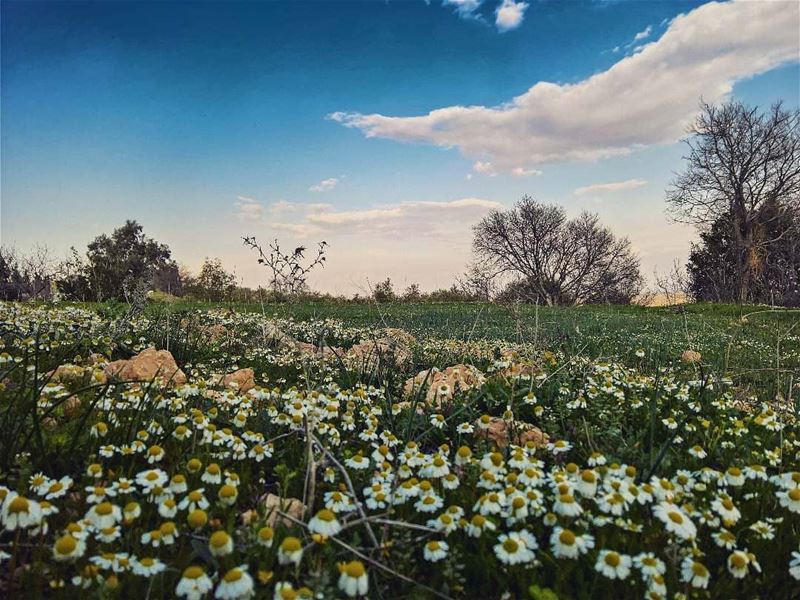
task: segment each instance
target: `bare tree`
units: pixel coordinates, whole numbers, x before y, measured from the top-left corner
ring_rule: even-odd
[[[607,302],[629,302],[640,291],[642,284],[638,258],[633,254],[628,238],[615,238],[610,230],[600,224],[597,215],[585,212],[573,219],[568,219],[563,208],[539,203],[526,196],[510,211],[493,211],[473,228],[474,234],[473,248],[478,257],[494,276],[507,275],[523,279],[527,298],[550,305],[564,305]]]
[[[686,302],[690,295],[690,286],[689,277],[685,267],[678,260],[674,260],[671,269],[665,274],[660,274],[656,268],[654,271],[654,280],[656,288],[663,297],[665,304],[670,305],[680,304]]]
[[[257,252],[259,256],[258,263],[263,265],[270,270],[270,288],[275,292],[290,295],[295,295],[305,290],[308,275],[315,268],[319,266],[324,267],[327,241],[318,242],[316,255],[304,264],[306,248],[301,245],[288,253],[282,251],[277,239],[270,243],[266,250],[258,243],[255,237],[242,237],[244,245]]]
[[[749,107],[739,102],[732,102],[717,106],[702,103],[700,115],[689,130],[687,164],[685,171],[676,177],[667,193],[667,201],[676,220],[695,224],[707,229],[725,216],[731,216],[739,302],[749,300],[753,280],[762,267],[767,247],[777,241],[766,234],[769,224],[764,222],[764,215],[775,213],[763,209],[769,204],[797,211],[800,205],[800,112],[785,110],[779,102],[764,114],[756,107]]]

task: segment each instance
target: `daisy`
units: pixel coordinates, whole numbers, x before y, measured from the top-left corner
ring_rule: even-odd
[[[368,590],[368,579],[365,568],[362,562],[355,560],[346,563],[339,564],[340,575],[337,587],[349,597],[354,597],[366,595]]]
[[[177,597],[185,597],[189,600],[199,600],[214,587],[211,580],[202,568],[198,566],[190,566],[184,570],[183,574],[176,588],[175,593]]]
[[[497,527],[483,515],[475,514],[466,527],[466,533],[471,537],[479,537],[486,531],[494,531]]]
[[[683,539],[694,539],[697,532],[695,526],[681,508],[674,504],[664,501],[652,508],[654,515],[664,523],[667,531],[673,533]]]
[[[331,537],[337,535],[341,531],[342,527],[338,520],[334,512],[328,509],[322,509],[308,522],[308,530],[313,533],[319,534],[327,537]]]
[[[102,502],[91,507],[87,512],[84,518],[97,530],[105,529],[113,526],[117,523],[122,520],[122,512],[119,507],[108,502]]]
[[[594,547],[594,537],[588,534],[576,535],[573,531],[556,526],[550,538],[550,543],[553,551],[553,555],[558,558],[576,558],[581,554],[585,554],[590,549]]]
[[[723,520],[728,526],[737,522],[741,518],[741,514],[729,496],[725,495],[724,496],[715,498],[715,499],[711,504],[711,508],[718,513]]]
[[[527,563],[533,561],[535,557],[534,551],[538,546],[534,537],[528,532],[524,530],[520,532],[512,532],[508,534],[501,534],[498,538],[499,543],[494,546],[494,552],[498,559],[505,564],[511,565]]]
[[[225,531],[219,530],[212,534],[209,539],[209,550],[213,556],[224,556],[233,553],[233,538]]]
[[[53,556],[55,560],[61,562],[70,561],[83,556],[85,549],[85,542],[81,539],[77,539],[70,534],[66,534],[57,540],[53,547]]]
[[[260,529],[257,533],[257,543],[261,546],[267,548],[272,547],[274,539],[274,531],[271,527],[265,526]]]
[[[283,565],[294,564],[299,565],[303,552],[302,544],[298,538],[294,537],[286,537],[281,544],[278,551],[278,555],[279,563]]]
[[[132,571],[134,574],[146,577],[151,577],[166,570],[166,565],[157,558],[145,557],[141,558],[135,559],[132,562]]]
[[[791,512],[796,513],[800,513],[800,488],[794,488],[783,492],[778,492],[777,496],[782,507],[786,508]]]
[[[621,554],[610,550],[601,550],[598,555],[597,561],[594,569],[609,579],[626,579],[630,573],[632,561],[631,557],[625,554]]]
[[[6,530],[11,531],[18,529],[24,529],[37,526],[41,524],[43,517],[41,506],[38,502],[31,500],[19,495],[15,492],[11,492],[6,495],[0,514],[0,518]]]
[[[252,597],[255,592],[253,579],[247,572],[246,565],[229,569],[222,578],[215,591],[214,597],[221,600],[235,600],[244,599]]]
[[[701,563],[695,560],[688,555],[683,561],[681,566],[682,580],[687,583],[696,588],[706,589],[709,583],[710,578],[710,574],[707,568]]]
[[[448,545],[445,541],[432,540],[427,543],[424,548],[424,558],[431,562],[437,562],[445,558],[449,549]]]
[[[742,551],[736,550],[729,555],[727,562],[728,569],[734,578],[740,579],[745,577],[747,575],[750,564],[760,573],[761,569],[753,554],[746,551]]]
[[[643,576],[650,577],[657,575],[663,575],[666,571],[666,564],[652,553],[647,553],[641,553],[633,558],[633,564],[641,571]]]
[[[578,502],[576,502],[573,494],[560,494],[557,498],[553,508],[554,512],[560,515],[565,516],[574,517],[579,515],[584,511]]]

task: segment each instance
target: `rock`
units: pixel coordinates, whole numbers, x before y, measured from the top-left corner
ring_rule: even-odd
[[[500,448],[504,448],[509,445],[509,439],[513,445],[521,446],[531,442],[538,447],[544,446],[548,441],[548,436],[538,428],[531,424],[520,421],[515,421],[509,422],[499,417],[491,417],[487,428],[481,428],[481,419],[475,422],[476,428],[475,433],[479,437],[493,441]],[[508,432],[511,431],[511,440]]]
[[[395,328],[387,328],[380,331],[378,336],[374,339],[361,342],[350,348],[347,353],[348,362],[352,365],[366,371],[375,370],[383,362],[389,362],[393,366],[404,370],[410,368],[413,362],[413,347],[416,343],[416,338],[403,330]]]
[[[80,413],[81,401],[79,397],[75,396],[70,396],[62,405],[65,417],[68,419],[72,419],[77,417]]]
[[[225,375],[222,379],[223,386],[227,389],[234,388],[240,393],[244,393],[255,387],[255,374],[252,368],[244,368]]]
[[[702,360],[702,356],[699,352],[692,350],[684,350],[681,356],[681,362],[692,364],[700,362]]]
[[[267,525],[274,528],[279,524],[290,527],[297,524],[277,513],[279,511],[288,515],[298,520],[302,520],[307,509],[300,499],[294,498],[282,498],[274,494],[270,493],[262,497],[262,501],[267,515]]]
[[[151,347],[146,349],[137,355],[128,360],[119,360],[109,363],[105,368],[105,374],[109,377],[115,377],[122,380],[148,382],[157,377],[164,381],[174,384],[186,383],[187,379],[185,375],[178,367],[171,353],[165,350],[157,350]]]
[[[485,378],[483,373],[472,365],[464,364],[456,364],[441,371],[435,368],[428,370],[422,371],[405,382],[403,393],[405,398],[415,398],[423,389],[427,389],[424,397],[426,404],[440,406],[451,401],[456,393],[479,388],[483,385]]]

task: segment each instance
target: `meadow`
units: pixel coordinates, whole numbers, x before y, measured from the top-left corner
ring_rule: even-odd
[[[133,311],[128,305],[0,304],[0,490],[1,594],[24,597],[339,598],[791,598],[800,595],[800,444],[797,421],[800,374],[799,313],[756,306],[604,307],[559,308],[487,304],[377,304],[325,303],[211,305],[157,302]]]

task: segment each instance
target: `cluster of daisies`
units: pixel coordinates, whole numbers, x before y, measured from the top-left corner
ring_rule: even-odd
[[[800,443],[796,419],[757,401],[750,412],[738,409],[727,381],[684,380],[673,373],[646,375],[620,365],[546,356],[527,369],[528,348],[518,347],[497,357],[487,351],[487,387],[506,389],[501,406],[486,400],[478,389],[456,396],[449,406],[406,406],[394,401],[394,390],[368,385],[342,386],[329,374],[315,385],[267,384],[272,372],[257,373],[260,385],[244,393],[215,384],[190,369],[188,383],[165,388],[131,384],[104,391],[85,390],[85,367],[66,365],[75,377],[43,384],[38,406],[51,411],[76,392],[87,410],[78,424],[68,415],[43,435],[57,435],[61,426],[81,437],[73,470],[25,469],[33,457],[19,456],[19,466],[0,480],[0,559],[17,585],[47,584],[51,595],[110,595],[221,599],[404,596],[417,584],[446,596],[483,597],[501,589],[518,598],[534,583],[567,598],[579,584],[623,597],[662,598],[746,594],[765,590],[790,596],[800,589]],[[5,340],[0,367],[13,364],[34,345],[44,352],[78,335],[79,311],[47,322],[45,335]],[[550,438],[520,445],[488,435],[494,417],[500,417],[511,432],[518,421],[539,425]],[[602,420],[628,427],[628,450],[590,434]],[[662,445],[634,452],[648,436]],[[90,337],[107,346],[113,343],[99,332]],[[1,401],[10,402],[13,394],[5,389]]]

